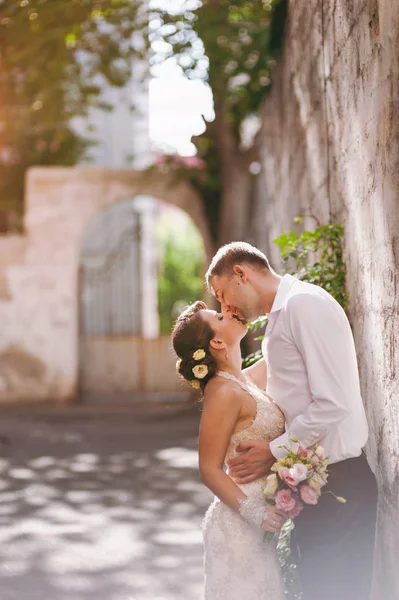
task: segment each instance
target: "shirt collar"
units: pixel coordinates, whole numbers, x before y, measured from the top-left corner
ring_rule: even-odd
[[[297,280],[296,278],[289,274],[287,274],[282,277],[272,306],[269,315],[282,309],[287,299],[290,290],[292,286]]]

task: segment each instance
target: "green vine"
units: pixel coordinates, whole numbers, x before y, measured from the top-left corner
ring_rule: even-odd
[[[274,240],[280,249],[282,262],[285,272],[294,275],[299,279],[319,286],[328,291],[346,310],[348,303],[348,295],[346,289],[346,266],[343,259],[343,246],[342,241],[345,228],[338,224],[318,226],[313,232],[305,230],[301,235],[294,231],[284,233]],[[260,341],[264,338],[264,330],[267,324],[267,316],[262,316],[250,324],[250,330],[257,332],[262,332],[254,339]],[[247,368],[261,358],[261,351],[259,350],[245,357],[243,364]],[[294,222],[301,223],[303,219],[299,217]]]
[[[294,275],[300,280],[309,282],[320,286],[328,292],[346,309],[348,302],[348,295],[346,289],[346,268],[343,258],[343,250],[342,241],[344,230],[342,226],[337,224],[319,226],[313,231],[304,231],[301,235],[294,231],[284,233],[273,241],[280,247],[280,251],[285,271]],[[298,223],[302,219],[296,219]]]
[[[253,334],[254,332],[256,336],[252,340],[261,342],[264,337],[264,332],[267,325],[268,319],[264,314],[250,324],[249,329]],[[248,367],[255,363],[262,358],[262,353],[260,349],[246,356],[243,360],[243,367]]]

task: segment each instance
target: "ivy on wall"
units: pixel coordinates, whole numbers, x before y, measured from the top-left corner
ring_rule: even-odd
[[[273,241],[280,247],[283,266],[288,273],[295,275],[298,279],[321,286],[328,292],[346,309],[348,302],[348,295],[346,289],[346,266],[343,259],[343,248],[342,243],[344,228],[337,224],[319,226],[313,231],[304,231],[301,235],[294,231],[284,233]]]

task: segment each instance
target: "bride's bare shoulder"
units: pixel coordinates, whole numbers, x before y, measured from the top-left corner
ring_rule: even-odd
[[[241,403],[244,394],[242,389],[230,381],[218,376],[214,376],[207,384],[204,393],[204,404],[208,404],[208,405],[217,403],[222,407],[224,404]]]

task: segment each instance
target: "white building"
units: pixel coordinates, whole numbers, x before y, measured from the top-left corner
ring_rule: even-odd
[[[73,121],[73,126],[80,134],[95,141],[96,145],[90,148],[86,158],[81,163],[108,168],[121,168],[132,167],[136,169],[143,169],[153,162],[149,132],[149,81],[147,75],[148,65],[139,59],[134,59],[132,63],[132,76],[130,81],[122,88],[111,86],[107,82],[98,80],[102,90],[101,101],[112,107],[112,111],[91,107],[87,118],[78,118]],[[132,44],[137,50],[141,50],[143,46],[143,40],[141,34],[133,35]],[[140,0],[145,11],[149,0]]]
[[[83,133],[88,126],[92,131],[91,136],[98,143],[89,150],[89,159],[83,162],[96,166],[111,168],[123,168],[131,166],[136,169],[144,168],[153,162],[149,133],[149,97],[148,82],[140,81],[143,73],[143,66],[137,62],[133,67],[133,78],[123,89],[107,86],[103,89],[102,100],[113,107],[112,112],[91,107],[87,120],[80,119],[76,124],[77,129]]]

